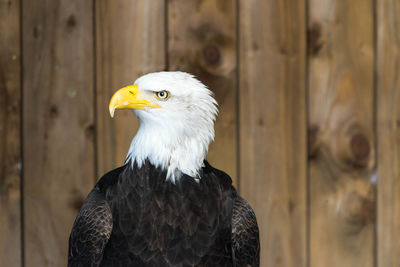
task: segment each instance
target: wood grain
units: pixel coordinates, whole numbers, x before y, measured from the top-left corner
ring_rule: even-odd
[[[236,55],[236,1],[232,0],[224,1],[205,0],[201,1],[172,0],[168,2],[168,56],[169,70],[178,70],[188,72],[196,76],[213,91],[219,104],[219,114],[215,126],[215,142],[211,144],[207,157],[208,161],[215,167],[227,172],[232,178],[235,184],[237,181],[237,126],[236,103],[237,98]]]
[[[240,106],[240,192],[248,200],[255,210],[260,229],[261,243],[261,266],[302,267],[307,266],[306,243],[306,90],[305,84],[306,50],[305,29],[306,25],[305,10],[305,1],[252,1],[244,0],[239,2],[240,18],[239,24],[240,38],[239,48],[240,76],[239,98]]]
[[[400,266],[400,162],[400,108],[400,1],[396,0],[377,0],[377,36],[378,40],[377,55],[377,90],[376,94],[377,98],[377,135],[378,149],[377,154],[378,168],[377,172],[378,182],[378,187],[377,198],[378,202],[377,235],[377,258],[378,267],[393,267]]]
[[[21,266],[21,211],[20,207],[21,197],[20,191],[21,175],[21,157],[20,148],[21,144],[20,140],[21,134],[20,120],[21,116],[21,89],[20,42],[20,4],[19,0],[14,0],[10,1],[0,1],[0,100],[0,215],[0,257],[2,266]]]
[[[310,241],[310,267],[334,267],[374,266],[374,257],[375,187],[371,182],[374,178],[375,159],[373,125],[374,110],[373,103],[373,63],[373,1],[358,0],[354,1],[310,0],[309,5],[308,43],[309,61],[309,147]]]
[[[134,82],[140,76],[146,73],[165,70],[165,29],[164,25],[165,17],[165,6],[163,0],[150,1],[142,0],[119,0],[113,1],[101,0],[96,2],[96,53],[97,69],[96,73],[97,129],[97,158],[98,164],[97,177],[118,166],[123,165],[130,143],[136,132],[138,125],[138,119],[128,110],[117,111],[115,118],[111,119],[108,110],[108,104],[112,95],[116,90]]]
[[[94,177],[94,131],[93,44],[93,6],[90,0],[75,1],[59,0],[40,0],[36,1],[24,1],[23,8],[23,60],[24,78],[23,111],[24,199],[25,251],[26,259],[25,266],[66,266],[68,238],[77,212],[93,185]]]

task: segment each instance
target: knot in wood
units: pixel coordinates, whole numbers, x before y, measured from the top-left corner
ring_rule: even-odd
[[[85,132],[86,137],[90,139],[94,137],[95,133],[95,125],[93,124],[89,124],[87,127],[86,125]]]
[[[220,60],[220,51],[218,47],[214,45],[208,45],[204,47],[203,51],[203,55],[207,64],[210,65],[215,65],[219,64]]]
[[[363,198],[361,208],[361,218],[365,224],[369,222],[374,221],[376,217],[376,202],[368,198]]]
[[[309,158],[313,158],[317,155],[318,149],[318,139],[319,127],[316,125],[311,125],[308,130],[308,152],[308,156]]]
[[[321,28],[320,24],[314,23],[307,31],[307,38],[308,50],[311,55],[317,55],[321,48],[322,48],[321,33]]]
[[[352,192],[345,198],[344,209],[344,215],[347,222],[352,225],[364,226],[370,222],[375,220],[376,215],[375,202],[370,196],[361,194],[357,192]]]
[[[368,138],[363,134],[362,133],[358,133],[354,135],[353,135],[350,142],[350,147],[354,162],[357,166],[365,166],[367,160],[370,153],[370,146]]]
[[[76,24],[76,19],[74,15],[70,15],[67,20],[67,23],[66,24],[68,28],[73,28],[75,27],[77,23]]]
[[[79,211],[82,206],[84,203],[84,198],[81,196],[79,196],[75,198],[69,203],[71,208],[75,211]]]
[[[39,38],[42,32],[42,27],[41,25],[37,25],[33,27],[33,32],[32,34],[34,38],[35,39]]]
[[[54,119],[54,118],[58,117],[59,113],[59,111],[56,105],[51,105],[49,109],[49,111],[50,117]]]

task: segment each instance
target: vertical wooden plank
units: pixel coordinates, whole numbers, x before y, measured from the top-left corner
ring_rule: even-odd
[[[378,164],[378,191],[377,195],[378,203],[377,234],[378,267],[395,267],[400,266],[400,152],[400,44],[400,0],[378,0],[377,3],[377,46],[377,94],[377,130],[378,154],[377,158]]]
[[[84,199],[93,186],[94,176],[94,137],[93,52],[93,8],[91,0],[39,0],[37,1],[24,1],[23,10],[23,49],[24,53],[23,66],[24,71],[23,120],[24,132],[23,136],[24,148],[24,194],[25,244],[26,266],[66,266],[68,239],[74,218]]]
[[[261,266],[305,267],[307,263],[306,246],[306,107],[305,69],[306,65],[305,32],[305,1],[271,1],[242,0],[240,4],[239,44],[240,64],[240,87],[239,91],[240,111],[240,188],[242,195],[253,205],[259,224],[261,239]]]
[[[310,267],[334,267],[374,266],[374,255],[375,187],[371,182],[374,178],[375,161],[374,157],[373,108],[373,51],[373,1],[358,0],[352,1],[310,0],[308,29],[309,59],[309,159],[310,176],[309,180],[310,198]]]
[[[21,177],[20,130],[21,107],[20,102],[21,97],[20,70],[20,0],[11,0],[9,1],[0,1],[0,92],[0,215],[0,254],[1,264],[5,266],[17,266],[21,265],[21,227],[20,204],[21,198],[20,189]]]
[[[145,73],[165,70],[165,37],[164,33],[165,9],[164,0],[147,1],[143,0],[119,0],[113,1],[101,0],[96,2],[96,57],[97,65],[96,76],[97,122],[98,126],[97,137],[97,143],[98,177],[115,167],[123,165],[130,143],[136,132],[138,125],[138,121],[130,111],[120,111],[116,114],[117,118],[112,120],[109,115],[108,104],[113,93],[118,89],[128,84],[132,84],[137,78]]]
[[[168,57],[169,69],[189,72],[197,77],[213,91],[219,104],[219,114],[215,126],[215,142],[211,144],[207,158],[212,165],[228,173],[236,184],[237,154],[237,133],[236,99],[237,94],[236,61],[236,1],[232,0],[201,0],[192,1],[180,0],[169,0],[168,5]]]

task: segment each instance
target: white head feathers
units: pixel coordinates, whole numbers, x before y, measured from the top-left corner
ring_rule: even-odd
[[[181,172],[197,179],[199,171],[203,164],[210,143],[214,138],[214,122],[218,112],[216,100],[212,96],[212,92],[203,84],[191,75],[183,72],[159,72],[145,75],[136,80],[134,84],[138,86],[141,97],[162,107],[160,108],[147,108],[143,110],[133,109],[140,122],[140,127],[131,144],[127,157],[127,161],[136,162],[140,167],[147,158],[155,166],[167,169],[167,178],[174,182]],[[168,100],[162,100],[156,97],[155,93],[166,90],[169,94]]]

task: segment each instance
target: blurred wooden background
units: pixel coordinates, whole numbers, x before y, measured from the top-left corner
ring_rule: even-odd
[[[122,164],[138,122],[130,112],[119,112],[113,121],[108,114],[108,102],[113,91],[132,82],[144,73],[162,70],[184,70],[196,75],[213,90],[220,105],[220,113],[216,126],[216,140],[212,145],[208,158],[213,165],[226,171],[232,176],[239,191],[255,209],[261,231],[262,267],[399,267],[400,261],[400,0],[150,0],[0,0],[0,266],[66,266],[67,241],[76,213],[95,182],[103,173]]]

